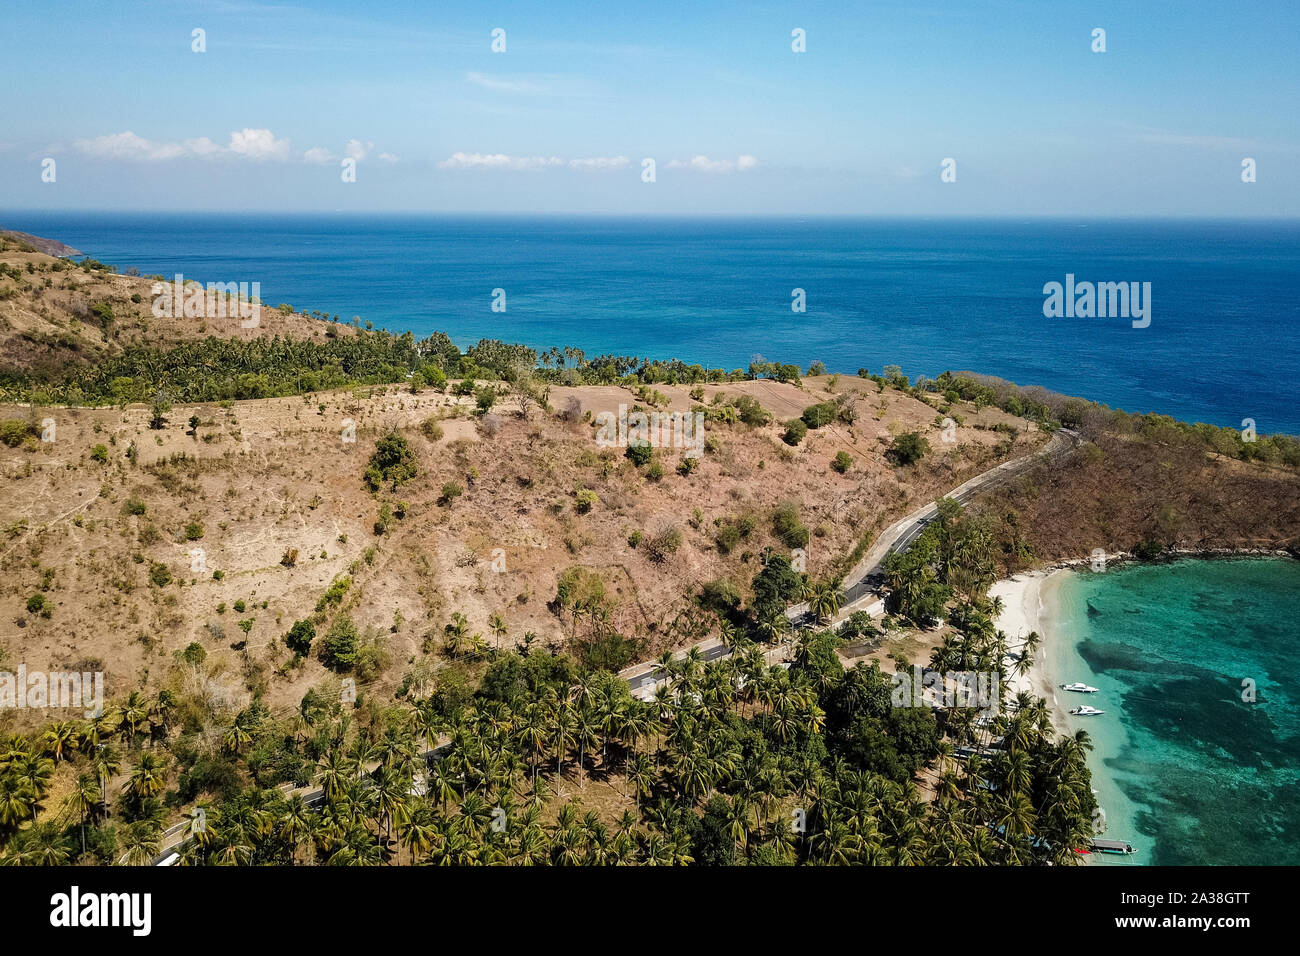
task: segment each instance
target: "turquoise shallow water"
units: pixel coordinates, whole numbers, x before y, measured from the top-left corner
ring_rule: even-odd
[[[1056,684],[1080,679],[1101,689],[1097,695],[1056,694],[1066,708],[1086,702],[1107,712],[1098,718],[1065,717],[1069,731],[1087,729],[1096,747],[1089,760],[1099,801],[1106,814],[1107,837],[1129,840],[1139,851],[1134,857],[1099,861],[1147,864],[1300,864],[1300,616],[1296,612],[1300,588],[1300,561],[1242,559],[1120,566],[1104,573],[1068,574],[1059,588],[1048,669]],[[1245,679],[1254,680],[1256,703],[1242,701]]]

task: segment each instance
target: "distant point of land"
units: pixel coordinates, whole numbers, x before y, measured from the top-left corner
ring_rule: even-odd
[[[40,252],[49,255],[62,257],[85,255],[81,251],[56,240],[44,238],[13,230],[0,229],[0,237],[7,237],[27,245]]]

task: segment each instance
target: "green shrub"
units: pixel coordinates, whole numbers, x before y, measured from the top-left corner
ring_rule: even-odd
[[[852,456],[845,451],[841,450],[837,454],[831,464],[831,467],[840,474],[846,474],[853,462]]]
[[[675,526],[669,526],[660,531],[645,538],[644,543],[645,552],[650,559],[656,563],[661,563],[679,550],[682,542],[682,532]]]
[[[16,419],[0,420],[0,441],[10,447],[18,447],[26,438],[39,436],[39,432],[34,424]]]
[[[310,651],[311,644],[316,635],[315,628],[311,620],[297,620],[284,638],[287,645],[296,655],[307,656]]]
[[[739,419],[747,425],[760,426],[768,424],[772,419],[772,414],[755,399],[750,396],[745,395],[739,397],[735,402],[735,406]]]
[[[699,599],[701,605],[723,614],[727,614],[737,609],[741,603],[742,597],[738,589],[729,579],[719,578],[702,584]]]
[[[343,576],[332,581],[329,587],[318,601],[315,610],[319,613],[329,606],[339,605],[352,584],[352,579],[348,576]]]
[[[634,463],[635,466],[640,467],[649,463],[653,456],[653,448],[648,442],[640,441],[638,442],[629,444],[625,452],[625,456]]]
[[[356,626],[350,617],[345,614],[335,619],[326,635],[321,642],[320,659],[325,666],[340,672],[351,671],[357,662],[359,642]]]
[[[729,554],[739,543],[742,536],[739,527],[727,521],[720,526],[715,536],[715,543],[719,552],[724,555]]]
[[[782,437],[784,442],[791,446],[797,446],[805,437],[808,429],[806,424],[800,419],[794,419],[786,423],[786,429]]]
[[[814,429],[822,427],[835,421],[839,413],[839,406],[833,402],[826,402],[812,405],[806,408],[800,417],[804,424],[809,428]]]
[[[378,492],[386,482],[394,489],[401,484],[414,478],[418,473],[418,464],[407,439],[394,431],[379,440],[369,462],[364,478],[366,486],[371,492]]]
[[[776,508],[773,514],[772,522],[775,535],[789,548],[803,548],[807,546],[810,535],[806,526],[802,523],[797,506],[794,502],[786,502]]]
[[[905,466],[912,464],[919,460],[930,452],[930,446],[927,440],[917,432],[908,432],[896,437],[885,455],[897,464]]]

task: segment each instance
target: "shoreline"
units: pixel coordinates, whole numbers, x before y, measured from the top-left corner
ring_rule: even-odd
[[[1067,574],[1091,565],[1093,558],[1081,557],[1061,560],[1047,566],[1019,572],[995,582],[989,589],[989,597],[1002,597],[1004,607],[994,626],[1007,636],[1008,657],[1003,661],[1009,670],[1023,651],[1025,635],[1034,630],[1041,639],[1028,672],[1007,677],[1011,694],[1027,693],[1045,699],[1057,734],[1068,734],[1067,707],[1057,697],[1058,682],[1064,678],[1052,670],[1053,651],[1060,652],[1058,591]],[[1156,565],[1185,560],[1224,560],[1257,558],[1300,559],[1300,554],[1288,549],[1219,547],[1171,549],[1152,559],[1142,559],[1130,552],[1106,553],[1103,571],[1135,563]]]
[[[1068,733],[1064,707],[1056,695],[1056,682],[1050,663],[1060,637],[1056,630],[1057,592],[1066,575],[1076,566],[1088,562],[1081,560],[1022,573],[997,581],[989,590],[990,597],[1001,597],[1005,606],[994,625],[1007,636],[1008,661],[1014,663],[1023,652],[1026,634],[1036,630],[1041,639],[1034,653],[1032,664],[1026,672],[1008,676],[1011,695],[1024,693],[1043,698],[1047,703],[1054,727],[1058,735]]]
[[[1130,841],[1140,856],[1111,857],[1103,854],[1089,854],[1081,859],[1087,866],[1146,865],[1152,864],[1159,835],[1151,830],[1148,801],[1140,794],[1131,793],[1134,770],[1113,764],[1133,742],[1119,712],[1085,725],[1067,713],[1083,696],[1060,691],[1061,682],[1082,679],[1123,695],[1123,686],[1110,686],[1101,675],[1090,675],[1088,664],[1077,652],[1063,622],[1067,609],[1059,590],[1070,573],[1087,572],[1090,559],[1075,559],[1016,574],[995,582],[988,594],[1001,598],[1004,606],[994,625],[1005,634],[1008,653],[1004,659],[1009,697],[1022,692],[1043,699],[1056,736],[1066,737],[1078,730],[1087,730],[1095,748],[1086,757],[1100,814],[1098,836]],[[1124,556],[1107,556],[1106,571],[1126,565],[1172,565],[1184,561],[1280,560],[1297,558],[1295,551],[1274,549],[1222,549],[1167,551],[1163,560],[1144,561]],[[1022,675],[1009,673],[1024,646],[1024,635],[1036,630],[1041,638],[1031,667]],[[1072,620],[1083,611],[1071,603],[1067,614]],[[1120,697],[1112,697],[1113,705],[1108,710],[1118,711]]]

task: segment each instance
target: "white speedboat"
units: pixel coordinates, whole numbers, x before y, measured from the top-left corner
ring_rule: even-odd
[[[1074,682],[1060,685],[1063,690],[1084,693],[1098,693],[1098,688],[1087,685],[1081,682]]]
[[[1104,711],[1085,705],[1072,709],[1069,714],[1080,716],[1092,716],[1101,715],[1105,713]]]

